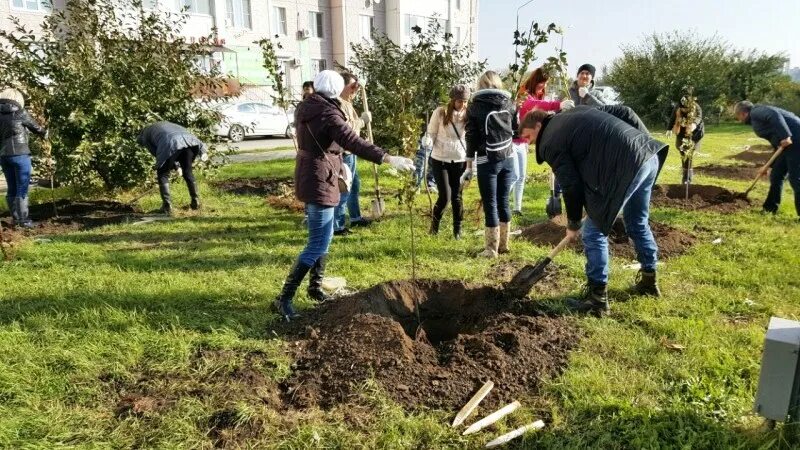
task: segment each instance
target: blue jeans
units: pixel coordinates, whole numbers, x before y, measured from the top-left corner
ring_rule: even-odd
[[[793,144],[782,153],[775,161],[772,166],[770,174],[770,186],[768,194],[763,207],[767,212],[777,212],[781,200],[784,183],[787,177],[794,192],[794,201],[796,212],[800,217],[800,144]]]
[[[430,157],[432,150],[431,148],[422,147],[421,140],[415,157],[415,174],[416,186],[419,187],[422,181],[423,177],[427,180],[427,184],[432,187],[436,185],[432,170],[428,170],[427,173],[424,173],[426,158],[428,162],[428,169],[431,165],[431,159]]]
[[[658,248],[649,225],[649,212],[651,193],[658,174],[659,164],[658,156],[654,156],[642,166],[626,192],[622,210],[626,231],[633,242],[639,262],[643,271],[653,272],[656,268]],[[608,238],[600,230],[591,218],[587,217],[583,224],[582,233],[582,239],[587,260],[585,270],[589,282],[597,284],[607,284],[609,273]]]
[[[357,178],[356,165],[356,156],[348,153],[343,156],[343,163],[349,167],[353,176],[353,181],[350,192],[340,194],[340,203],[335,207],[334,218],[334,231],[341,231],[346,227],[345,206],[350,213],[351,223],[357,217],[353,215],[354,210],[351,203],[355,203],[355,208],[358,213],[357,219],[361,220],[358,204],[359,199],[358,195],[358,191],[356,183]],[[360,180],[358,186],[360,189]]]
[[[26,198],[28,193],[32,168],[31,159],[31,155],[14,155],[12,156],[4,156],[0,157],[0,166],[4,175],[7,185],[6,199],[10,210],[15,197]]]
[[[304,264],[312,267],[320,257],[327,254],[333,237],[334,207],[324,206],[314,203],[307,203],[305,208],[308,218],[307,224],[308,234],[308,241],[305,247],[299,256],[299,260]]]
[[[352,164],[345,159],[345,162],[350,166],[353,176],[352,184],[347,203],[347,208],[351,223],[363,221],[362,220],[359,201],[360,201],[360,177],[357,168],[357,159],[356,155],[348,155],[352,160]]]
[[[511,186],[515,179],[515,160],[513,155],[499,162],[489,162],[478,165],[477,172],[478,184],[484,211],[486,227],[498,227],[500,222],[508,224],[511,220],[511,212],[509,201]]]
[[[516,161],[515,170],[515,180],[513,183],[512,188],[514,192],[514,211],[522,211],[522,205],[524,189],[526,181],[527,169],[528,147],[528,143],[522,143],[520,144],[514,144],[514,153],[513,157]]]

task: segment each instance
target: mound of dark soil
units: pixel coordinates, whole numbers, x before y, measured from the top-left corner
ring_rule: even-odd
[[[710,165],[699,166],[694,168],[694,172],[697,174],[709,175],[714,177],[738,180],[752,180],[755,178],[757,170],[763,165],[754,164],[732,165],[718,165],[712,164]]]
[[[756,146],[751,146],[745,150],[737,154],[729,156],[728,159],[732,159],[756,164],[762,166],[769,160],[774,150],[768,145],[754,145]]]
[[[29,209],[30,218],[34,221],[35,227],[30,230],[4,230],[6,240],[12,241],[24,235],[35,234],[55,234],[92,228],[106,225],[126,222],[140,214],[142,210],[130,205],[113,201],[72,201],[63,199],[56,202],[56,211],[50,202],[32,205]],[[10,213],[6,212],[2,226],[10,229]]]
[[[564,319],[530,315],[531,311],[524,312],[526,302],[502,301],[500,290],[492,287],[469,286],[457,281],[392,281],[348,297],[338,299],[315,310],[312,317],[293,325],[306,330],[306,338],[296,343],[297,353],[292,375],[283,384],[285,402],[298,407],[320,406],[327,407],[350,400],[361,382],[374,378],[390,397],[408,407],[460,408],[485,381],[491,379],[496,387],[483,404],[489,409],[522,395],[535,394],[543,379],[559,374],[567,364],[567,354],[579,337],[573,325]],[[417,322],[415,300],[419,302],[420,326]]]
[[[248,195],[265,197],[268,204],[273,207],[292,211],[299,212],[304,210],[304,205],[295,198],[294,189],[294,180],[291,178],[283,178],[279,179],[269,178],[237,178],[212,183],[213,186],[221,190],[238,195]]]
[[[695,245],[697,238],[692,234],[658,222],[650,221],[650,226],[658,245],[660,258],[668,258],[682,255]],[[536,245],[555,246],[564,238],[566,230],[566,223],[562,215],[553,220],[533,225],[523,229],[521,237]],[[612,256],[624,258],[630,260],[636,258],[636,252],[632,242],[626,233],[623,221],[619,218],[615,223],[609,238],[609,252]],[[579,241],[570,245],[575,250],[582,251],[582,245]]]
[[[672,184],[670,185],[657,185],[653,191],[652,198],[652,203],[658,206],[664,206],[692,210],[700,210],[727,213],[733,212],[748,208],[752,204],[742,193],[736,193],[722,187],[710,185],[690,185],[689,199],[685,199],[686,191],[686,186],[682,184]]]

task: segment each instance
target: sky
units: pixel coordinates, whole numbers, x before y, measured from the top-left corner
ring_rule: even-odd
[[[653,32],[695,32],[701,36],[710,37],[716,34],[736,49],[756,49],[770,53],[782,52],[789,56],[791,67],[800,66],[800,0],[557,0],[535,0],[520,10],[519,17],[520,29],[527,29],[533,19],[543,26],[553,22],[565,29],[563,46],[572,72],[585,62],[595,64],[599,77],[602,65],[608,65],[621,54],[620,46],[635,44]],[[478,31],[478,55],[481,60],[487,59],[491,69],[505,69],[514,58],[513,33],[516,27],[517,9],[528,0],[479,0]],[[545,57],[553,55],[561,42],[557,36],[538,51],[539,59],[532,67],[538,66]]]

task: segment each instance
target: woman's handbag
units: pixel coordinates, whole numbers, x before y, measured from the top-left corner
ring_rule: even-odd
[[[353,178],[353,174],[349,166],[342,161],[338,175],[338,188],[340,193],[343,194],[349,193],[352,187]],[[311,130],[308,124],[306,122],[306,126],[317,146],[321,151],[323,158],[325,158],[333,168],[333,165],[327,157],[327,153],[324,151]]]

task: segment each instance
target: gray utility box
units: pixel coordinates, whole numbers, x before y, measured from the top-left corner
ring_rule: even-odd
[[[767,332],[763,351],[762,362],[759,384],[755,404],[755,411],[760,415],[768,419],[778,421],[784,421],[791,417],[793,421],[800,419],[798,407],[800,403],[800,374],[798,367],[800,348],[800,322],[771,317]]]

